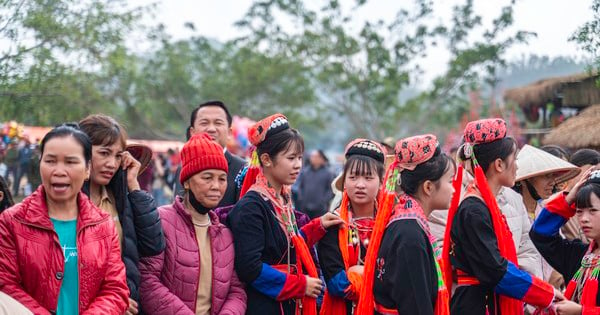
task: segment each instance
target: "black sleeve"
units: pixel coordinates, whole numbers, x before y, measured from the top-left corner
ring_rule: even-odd
[[[142,190],[137,190],[135,191],[129,192],[128,197],[132,208],[133,218],[137,240],[137,245],[139,253],[141,257],[147,257],[160,254],[165,249],[165,242],[160,219],[155,200],[150,194]]]
[[[384,277],[388,280],[390,296],[395,303],[399,314],[413,314],[418,315],[422,314],[433,315],[435,303],[437,298],[437,279],[431,246],[425,234],[415,220],[401,220],[390,224],[390,230],[385,232],[396,234],[395,240],[391,245],[389,253],[386,257]]]
[[[550,265],[564,277],[567,282],[572,278],[579,268],[581,264],[581,261],[587,251],[588,245],[578,239],[571,241],[564,239],[557,233],[552,236],[547,236],[537,233],[534,229],[530,229],[530,237],[539,252]]]
[[[341,271],[345,270],[345,267],[339,246],[338,236],[339,230],[337,227],[332,229],[328,230],[324,237],[319,241],[317,246],[319,261],[326,283],[327,282]]]
[[[235,248],[235,265],[236,273],[243,282],[250,284],[259,276],[262,270],[262,263],[261,258],[265,243],[265,233],[263,227],[263,213],[262,208],[258,200],[243,197],[236,205],[229,214],[227,219],[234,238]]]
[[[477,278],[481,284],[493,290],[505,274],[508,267],[508,262],[500,253],[489,210],[483,202],[476,198],[472,197],[466,199],[461,206],[458,217],[460,229],[460,234],[462,248],[462,252],[470,268],[471,275]]]

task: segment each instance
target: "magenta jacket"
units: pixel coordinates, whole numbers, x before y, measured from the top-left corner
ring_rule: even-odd
[[[199,251],[190,214],[185,209],[179,196],[173,204],[160,207],[159,211],[166,243],[165,251],[158,255],[141,259],[139,268],[141,273],[140,297],[142,310],[146,313],[152,315],[171,314],[195,314],[200,267]],[[213,224],[209,227],[208,232],[211,241],[212,261],[212,298],[211,315],[245,314],[246,309],[246,296],[245,291],[234,270],[234,251],[233,238],[229,229],[220,223],[215,214],[212,210],[209,214]]]

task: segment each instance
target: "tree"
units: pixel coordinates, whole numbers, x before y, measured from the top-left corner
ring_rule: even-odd
[[[386,136],[437,125],[442,129],[457,122],[468,105],[467,94],[471,89],[480,89],[483,82],[492,88],[497,81],[496,70],[506,63],[504,56],[507,49],[526,40],[532,34],[520,31],[512,35],[505,35],[505,30],[513,24],[512,1],[502,10],[489,29],[484,30],[482,39],[473,41],[472,33],[482,27],[482,18],[473,11],[473,2],[469,0],[454,8],[452,24],[448,26],[432,23],[434,8],[432,1],[417,0],[411,8],[400,8],[394,20],[387,23],[383,21],[366,21],[358,33],[353,34],[352,27],[366,1],[357,1],[347,13],[337,0],[330,0],[319,10],[310,10],[299,0],[256,1],[238,25],[248,33],[238,40],[270,53],[276,52],[299,60],[312,69],[312,74],[318,85],[319,103],[333,115],[342,115],[350,121],[356,135],[379,139]],[[401,101],[400,93],[410,87],[421,72],[421,63],[429,50],[445,44],[451,55],[448,72],[436,79],[431,90],[407,101]],[[294,29],[290,31],[277,19],[282,15],[293,22]]]
[[[433,114],[426,121],[418,120],[419,125],[425,125],[441,131],[445,128],[456,125],[466,113],[470,112],[473,101],[473,92],[487,100],[478,115],[488,116],[496,105],[496,96],[498,85],[500,81],[499,72],[507,66],[506,51],[514,45],[525,43],[534,33],[520,30],[506,35],[509,28],[513,23],[513,10],[514,0],[502,9],[499,16],[493,20],[490,28],[484,30],[482,38],[474,40],[468,36],[472,30],[482,27],[482,18],[473,11],[473,0],[467,0],[464,4],[455,6],[453,10],[453,25],[444,34],[451,56],[446,73],[434,80],[432,89],[413,101],[420,102],[420,107]]]
[[[591,7],[594,13],[593,19],[591,21],[585,22],[582,26],[578,28],[570,38],[570,41],[576,42],[585,51],[591,54],[593,61],[590,67],[589,71],[600,72],[600,54],[598,53],[600,50],[600,0],[594,0]]]
[[[77,120],[83,115],[92,111],[102,111],[110,108],[97,85],[98,79],[97,70],[104,64],[111,53],[123,46],[125,36],[138,26],[139,18],[148,8],[134,8],[126,10],[127,4],[126,0],[87,0],[83,1],[67,0],[0,0],[0,41],[11,43],[0,50],[0,116],[14,118],[28,123],[45,124],[53,124],[67,120]]]

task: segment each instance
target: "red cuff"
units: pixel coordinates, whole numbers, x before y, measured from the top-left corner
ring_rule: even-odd
[[[596,315],[600,314],[600,307],[594,306],[582,306],[582,315]]]
[[[532,277],[532,283],[529,289],[523,297],[523,301],[528,304],[534,305],[540,307],[546,308],[550,306],[554,298],[554,289],[551,285],[536,277]]]
[[[326,233],[326,229],[322,226],[320,218],[315,218],[301,228],[301,232],[303,233],[308,247],[311,247],[319,241]]]
[[[575,215],[576,211],[575,203],[569,205],[566,200],[566,193],[564,192],[559,194],[551,200],[547,202],[545,208],[552,213],[559,215],[564,218],[567,219]]]
[[[286,274],[286,280],[282,289],[279,294],[276,298],[277,301],[284,301],[292,299],[296,299],[301,298],[305,296],[306,288],[306,276],[301,274],[301,275]]]

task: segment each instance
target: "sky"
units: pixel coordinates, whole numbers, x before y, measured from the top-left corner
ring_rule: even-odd
[[[593,15],[591,8],[592,0],[517,0],[514,9],[514,21],[513,30],[525,30],[537,33],[537,37],[531,39],[528,45],[522,45],[511,48],[507,54],[509,59],[517,59],[524,55],[535,54],[540,55],[582,57],[586,56],[575,43],[567,41],[571,34],[583,23],[592,19]],[[166,26],[167,32],[177,39],[183,39],[193,34],[182,25],[186,22],[193,22],[198,34],[221,41],[227,41],[241,34],[232,23],[240,19],[251,5],[252,0],[165,0],[157,2],[156,15],[151,22],[161,22]],[[379,0],[369,0],[361,10],[361,18],[374,21],[378,19],[391,20],[399,8],[401,1]],[[448,53],[438,48],[430,53],[427,62],[423,62],[426,81],[442,73],[448,60]],[[477,0],[475,4],[475,12],[482,15],[484,25],[489,25],[492,19],[498,15],[501,7],[507,4],[509,0]],[[449,21],[452,6],[464,2],[457,0],[434,0],[436,17],[440,21]],[[313,0],[305,0],[306,5],[312,8],[317,8],[323,1]],[[130,0],[133,5],[147,4],[156,2],[152,0]],[[355,0],[340,0],[342,6],[351,6]],[[357,21],[357,29],[362,25],[362,21]]]

